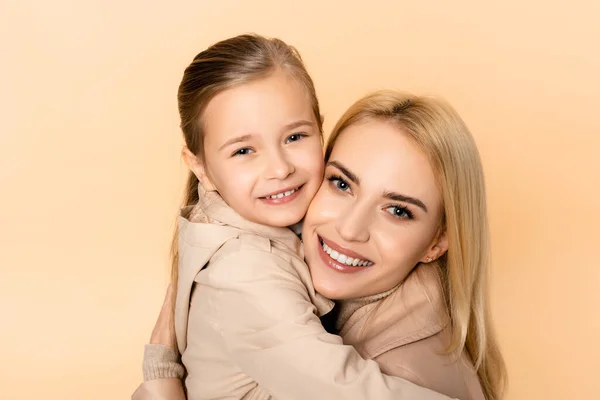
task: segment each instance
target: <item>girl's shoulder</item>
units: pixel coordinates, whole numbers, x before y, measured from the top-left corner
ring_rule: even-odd
[[[249,233],[242,233],[236,237],[227,240],[214,254],[206,266],[205,272],[212,275],[230,274],[235,272],[236,278],[229,278],[233,279],[241,278],[245,276],[252,277],[258,277],[267,274],[271,274],[281,275],[283,272],[288,278],[291,271],[296,276],[296,263],[290,255],[286,251],[282,251],[275,246],[270,239],[262,236]]]
[[[196,275],[195,282],[218,289],[223,289],[240,293],[255,293],[247,298],[267,298],[271,301],[277,301],[285,303],[285,298],[300,300],[305,304],[309,302],[316,306],[317,315],[322,315],[331,310],[334,304],[316,293],[313,285],[308,267],[302,258],[282,244],[263,236],[251,233],[243,233],[229,240],[216,252],[204,269]],[[256,296],[256,290],[262,294]],[[273,297],[267,293],[274,293]],[[290,292],[295,295],[289,297]]]

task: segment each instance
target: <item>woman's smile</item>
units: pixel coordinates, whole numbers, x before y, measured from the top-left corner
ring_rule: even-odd
[[[363,256],[332,241],[319,236],[317,236],[319,243],[319,254],[324,263],[337,271],[347,273],[353,273],[362,271],[366,268],[375,265],[372,261]]]

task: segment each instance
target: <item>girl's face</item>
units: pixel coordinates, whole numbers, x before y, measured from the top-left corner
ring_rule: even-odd
[[[419,262],[427,262],[440,256],[447,250],[447,242],[441,224],[443,214],[440,191],[427,157],[407,135],[389,122],[371,119],[352,125],[344,130],[336,141],[325,171],[325,178],[305,217],[303,235],[306,258],[316,290],[330,299],[348,299],[382,293],[400,284]]]
[[[203,114],[205,167],[197,162],[191,167],[207,190],[217,190],[224,200],[237,212],[248,220],[265,225],[283,227],[299,222],[303,217],[322,180],[324,167],[321,137],[308,94],[298,81],[283,71],[278,71],[266,78],[238,86],[220,93],[210,101]]]

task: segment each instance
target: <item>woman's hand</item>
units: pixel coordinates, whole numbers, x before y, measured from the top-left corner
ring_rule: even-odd
[[[177,344],[174,323],[174,291],[171,283],[169,284],[162,307],[155,325],[150,338],[150,344],[160,344],[177,350]]]

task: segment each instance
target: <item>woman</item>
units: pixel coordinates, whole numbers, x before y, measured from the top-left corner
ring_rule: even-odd
[[[305,257],[310,269],[314,286],[319,293],[338,302],[335,328],[346,344],[352,344],[363,357],[376,360],[384,373],[401,377],[454,398],[467,399],[501,399],[507,374],[490,325],[486,288],[488,268],[488,232],[483,174],[478,152],[469,131],[455,111],[442,101],[386,91],[369,95],[355,103],[342,117],[334,129],[327,144],[325,180],[311,204],[304,221],[303,234]],[[165,367],[176,367],[176,362],[157,366],[148,356],[146,365],[158,367],[153,377],[168,378]],[[139,391],[166,384],[166,380],[149,380]],[[171,339],[167,329],[166,338],[161,343],[169,346]],[[165,348],[149,346],[148,353]],[[180,388],[180,382],[171,380],[171,384]],[[178,377],[176,370],[170,377]]]

